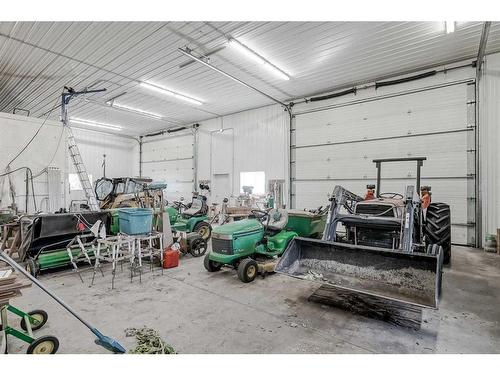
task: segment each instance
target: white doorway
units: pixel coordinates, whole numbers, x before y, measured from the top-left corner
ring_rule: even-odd
[[[231,190],[230,175],[231,174],[227,173],[222,174],[213,174],[212,195],[211,193],[212,202],[215,203],[221,204],[224,198],[229,198],[231,194]]]

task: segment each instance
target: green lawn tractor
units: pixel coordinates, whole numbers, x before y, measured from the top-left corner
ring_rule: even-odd
[[[289,215],[287,211],[282,209],[272,209],[267,211],[257,210],[251,211],[253,217],[230,223],[214,228],[212,235],[212,251],[205,256],[204,265],[209,272],[215,272],[226,266],[237,269],[238,278],[245,283],[252,282],[260,272],[264,277],[268,273],[272,272],[279,256],[281,256],[291,240],[298,235],[309,236],[317,236],[316,230],[322,231],[326,217],[324,214],[309,213],[305,211],[299,211],[300,217],[294,218],[293,223],[294,230],[286,229],[289,222]],[[323,225],[310,224],[319,218],[323,221]]]
[[[197,193],[195,193],[190,204],[186,205],[180,201],[175,201],[172,206],[167,206],[165,210],[168,213],[172,231],[177,232],[183,232],[187,234],[193,232],[197,232],[206,242],[211,238],[212,228],[209,222],[210,220],[207,214],[208,212],[208,206],[206,197]]]

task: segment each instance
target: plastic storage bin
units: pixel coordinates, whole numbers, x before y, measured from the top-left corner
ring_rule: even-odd
[[[150,233],[152,228],[152,222],[153,210],[145,208],[120,208],[119,211],[119,224],[120,232],[125,233],[131,235],[143,234]]]

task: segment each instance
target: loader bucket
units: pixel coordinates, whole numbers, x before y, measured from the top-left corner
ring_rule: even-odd
[[[431,255],[420,253],[406,253],[385,249],[312,239],[300,237],[296,237],[291,241],[277,265],[275,271],[294,277],[330,285],[356,292],[364,293],[382,298],[411,304],[422,307],[437,308],[441,287],[442,253]]]

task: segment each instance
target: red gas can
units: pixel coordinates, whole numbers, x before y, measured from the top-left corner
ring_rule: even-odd
[[[171,248],[167,248],[164,250],[163,257],[163,268],[165,269],[177,267],[179,263],[179,251],[177,250],[172,250]]]

